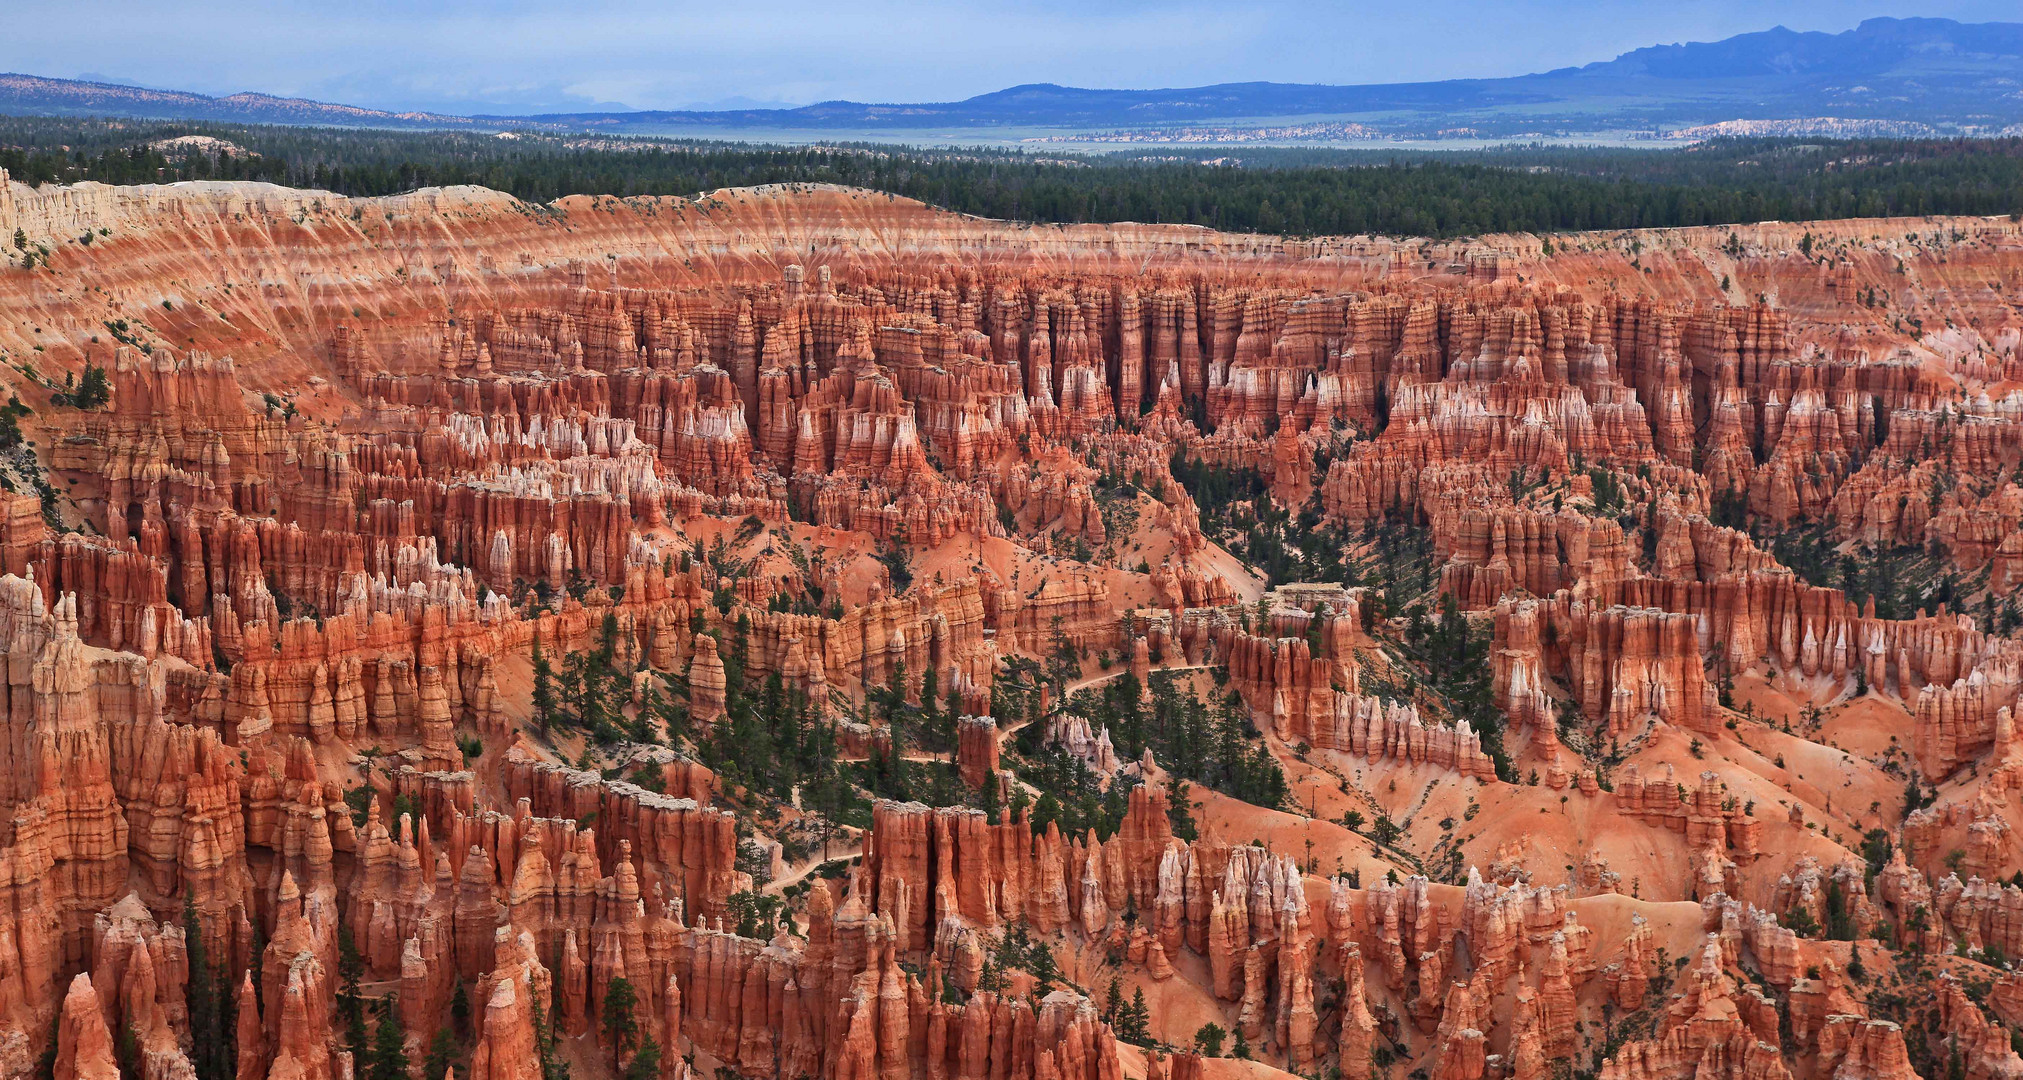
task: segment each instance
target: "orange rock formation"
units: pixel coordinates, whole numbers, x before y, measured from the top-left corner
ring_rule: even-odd
[[[701,1069],[833,1080],[1189,1080],[1225,1071],[1210,1023],[1241,1039],[1259,1070],[1481,1080],[1588,1074],[1611,1080],[1885,1080],[2023,1077],[2010,1034],[2023,1019],[2023,864],[2017,588],[2023,585],[2023,231],[2008,219],[1833,223],[1460,242],[1231,236],[1157,226],[1011,227],[842,188],[723,191],[700,200],[572,198],[538,209],[474,188],[359,201],[256,185],[30,188],[0,178],[0,226],[55,249],[40,271],[0,270],[0,350],[111,373],[111,406],[81,412],[10,368],[52,496],[0,499],[0,1076],[182,1078],[223,1039],[240,1080],[340,1080],[361,1070],[343,1018],[352,979],[401,1023],[416,1069],[440,1029],[473,1080],[536,1080],[558,1055],[589,1079],[623,1061],[605,1018],[621,978],[671,1080]],[[725,750],[797,707],[843,759],[846,789],[778,792]],[[617,672],[597,717],[575,700],[591,667]],[[939,806],[872,795],[911,775]],[[1245,778],[1269,766],[1285,794],[1266,808]],[[1189,690],[1215,745],[1187,743]],[[1198,502],[1200,471],[1239,479]]]

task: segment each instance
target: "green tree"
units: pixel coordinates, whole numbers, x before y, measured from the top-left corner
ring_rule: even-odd
[[[340,989],[336,999],[339,1014],[344,1023],[346,1034],[346,1044],[357,1060],[364,1057],[368,1051],[370,1036],[359,985],[365,967],[347,923],[340,921],[338,931]]]
[[[1055,615],[1051,622],[1049,649],[1045,670],[1046,678],[1053,686],[1056,699],[1065,693],[1065,688],[1080,676],[1081,663],[1080,654],[1065,631],[1063,618]]]
[[[738,936],[763,940],[771,939],[787,918],[786,902],[782,897],[745,890],[729,895],[726,906],[732,917],[735,932]]]
[[[49,1033],[42,1052],[38,1057],[32,1075],[35,1080],[54,1080],[56,1062],[58,1057],[61,1020],[60,1009],[56,1015],[51,1017]]]
[[[1837,878],[1830,878],[1826,884],[1825,905],[1826,921],[1823,935],[1827,940],[1854,941],[1857,935],[1855,923],[1847,901],[1845,890]]]
[[[1194,1037],[1193,1044],[1197,1053],[1204,1057],[1220,1057],[1227,1032],[1218,1024],[1210,1021],[1198,1029]]]
[[[1893,844],[1889,831],[1880,827],[1869,829],[1864,835],[1860,850],[1864,858],[1869,876],[1879,872],[1889,863],[1893,853]]]
[[[443,1080],[446,1074],[458,1061],[460,1054],[454,1037],[448,1027],[439,1027],[431,1040],[423,1066],[421,1080]]]
[[[471,1034],[471,1010],[468,994],[463,980],[459,977],[456,982],[450,1005],[451,1021],[458,1036],[466,1038]]]
[[[1134,989],[1131,1003],[1120,1010],[1114,1025],[1118,1038],[1136,1045],[1149,1046],[1151,1041],[1149,1034],[1149,1010],[1142,988]]]
[[[546,1012],[538,994],[529,983],[516,988],[528,994],[535,1033],[536,1048],[543,1080],[569,1080],[570,1071],[567,1063],[560,1060],[555,1051],[556,1038],[546,1018]]]
[[[617,1069],[624,1056],[638,1046],[640,1028],[635,1012],[638,1001],[636,992],[627,978],[614,976],[607,985],[601,1011],[601,1022],[604,1039],[612,1057],[613,1069]]]
[[[902,540],[895,538],[880,547],[874,555],[887,569],[892,589],[892,595],[897,596],[904,593],[913,581],[912,553]]]
[[[139,1036],[132,1024],[128,1022],[121,1025],[115,1039],[113,1048],[116,1066],[121,1080],[141,1080],[143,1063],[142,1048]]]
[[[642,1039],[638,1049],[621,1074],[623,1080],[657,1080],[663,1055],[663,1050],[651,1035],[647,1034]]]
[[[538,631],[534,636],[532,652],[533,687],[530,701],[535,720],[541,732],[547,736],[554,716],[557,701],[552,667],[543,652]]]
[[[77,388],[70,396],[71,405],[84,410],[95,410],[107,404],[110,399],[110,386],[105,368],[88,362]]]
[[[952,752],[955,747],[955,726],[960,713],[959,696],[954,707],[944,710],[938,670],[930,664],[922,673],[920,692],[920,724],[922,740],[926,747],[938,752]]]
[[[1192,804],[1189,794],[1189,784],[1177,774],[1171,774],[1168,780],[1168,809],[1169,823],[1174,837],[1191,842],[1198,838],[1198,830],[1192,814]]]
[[[192,1042],[191,1065],[198,1080],[229,1080],[236,1075],[236,1046],[230,1014],[235,1002],[223,966],[211,961],[192,892],[186,890],[183,918],[188,966],[186,993]]]
[[[362,1080],[408,1080],[408,1063],[405,1051],[405,1035],[397,1015],[397,998],[389,996],[380,1003],[379,1016]]]
[[[1930,804],[1936,796],[1936,791],[1930,796],[1925,795],[1921,789],[1920,780],[1917,774],[1913,773],[1907,781],[1904,798],[1905,802],[1904,812],[1906,816]]]

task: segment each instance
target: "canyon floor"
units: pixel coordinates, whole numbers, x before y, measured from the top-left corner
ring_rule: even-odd
[[[0,1076],[101,1080],[540,1080],[709,1076],[821,1080],[1536,1080],[2018,1080],[2023,1012],[2023,768],[2013,718],[2023,674],[2023,227],[2011,219],[1858,220],[1451,241],[1227,235],[1184,226],[1032,226],[963,217],[867,190],[798,186],[532,205],[474,187],[365,200],[254,184],[28,187],[0,177],[0,651]]]

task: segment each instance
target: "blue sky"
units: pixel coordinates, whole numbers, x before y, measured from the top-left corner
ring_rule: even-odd
[[[1643,45],[1719,38],[1781,24],[1800,30],[1845,30],[1870,16],[1945,16],[1967,21],[2023,20],[2018,0],[1672,0],[1644,4],[1625,0],[1415,0],[1357,3],[1040,0],[971,4],[909,0],[762,0],[473,3],[462,0],[10,0],[0,22],[0,69],[63,77],[88,76],[216,94],[253,90],[384,108],[512,112],[623,106],[639,108],[730,107],[843,98],[864,101],[953,100],[1025,82],[1139,88],[1253,80],[1350,83],[1513,75],[1600,60]]]

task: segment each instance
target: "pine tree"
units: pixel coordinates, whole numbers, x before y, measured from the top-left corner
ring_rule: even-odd
[[[460,977],[456,981],[450,1006],[451,1020],[459,1037],[467,1037],[470,1033],[471,1009],[465,985]]]
[[[529,995],[537,1052],[543,1080],[569,1080],[570,1071],[567,1063],[559,1060],[555,1053],[555,1037],[546,1020],[546,1014],[539,997],[530,984],[521,988]]]
[[[422,1080],[441,1080],[458,1059],[459,1053],[454,1037],[447,1027],[440,1027],[436,1032],[430,1043],[422,1071]]]
[[[105,368],[87,363],[79,388],[70,396],[71,403],[79,409],[88,410],[96,409],[106,404],[110,399],[110,386]]]
[[[1824,929],[1824,937],[1829,940],[1852,941],[1856,940],[1856,928],[1847,901],[1845,890],[1837,878],[1829,878],[1826,889],[1825,901],[1826,923]]]
[[[1169,823],[1174,837],[1188,841],[1195,840],[1199,833],[1191,812],[1192,804],[1188,793],[1190,785],[1177,774],[1169,775],[1168,786],[1169,805],[1168,809]]]
[[[655,1039],[649,1034],[644,1036],[637,1051],[622,1073],[622,1080],[654,1080],[658,1077],[663,1051]]]
[[[257,920],[253,920],[250,955],[252,959],[247,968],[253,985],[255,1001],[263,1000],[263,974],[260,959],[264,956],[267,944],[265,935]],[[234,991],[234,1002],[236,1005],[236,991]]]
[[[618,633],[618,623],[615,611],[607,610],[600,624],[599,645],[596,651],[596,659],[601,667],[609,668],[615,662]]]
[[[1120,977],[1113,976],[1108,985],[1101,1015],[1104,1020],[1116,1024],[1124,1008],[1122,997]]]
[[[43,1051],[37,1060],[33,1074],[34,1080],[54,1080],[55,1067],[59,1051],[61,1017],[60,1012],[51,1018],[50,1029]]]
[[[142,1075],[142,1049],[138,1033],[130,1022],[122,1025],[115,1039],[113,1050],[120,1080],[138,1080]]]
[[[1928,804],[1921,790],[1919,778],[1914,772],[1907,782],[1905,793],[1905,811],[1906,815],[1923,807]]]
[[[1104,692],[1104,702],[1115,712],[1115,723],[1111,726],[1119,747],[1129,757],[1135,758],[1143,754],[1147,741],[1144,711],[1142,705],[1142,687],[1136,675],[1127,670],[1124,674],[1109,683]]]
[[[890,732],[890,754],[888,770],[891,791],[894,797],[905,799],[911,798],[905,740],[902,733],[894,727]]]
[[[1064,629],[1064,619],[1060,616],[1055,616],[1052,621],[1048,657],[1046,663],[1046,679],[1054,685],[1056,699],[1064,695],[1069,684],[1079,678],[1081,671],[1081,656]]]
[[[198,1080],[230,1080],[236,1073],[236,1047],[227,1013],[235,1000],[226,984],[223,969],[210,961],[192,892],[186,892],[183,918],[188,965],[187,999],[192,1040],[191,1066]]]
[[[734,627],[734,632],[728,653],[724,657],[726,673],[726,700],[745,694],[745,683],[750,651],[749,641],[752,625],[749,613],[741,611]]]
[[[947,689],[942,717],[952,747],[953,745],[955,723],[963,711],[963,701],[960,688],[956,681],[952,679]],[[999,720],[1001,725],[1009,722],[1005,720]]]
[[[930,664],[923,673],[920,694],[920,729],[925,737],[923,741],[931,748],[938,749],[944,745],[943,723],[939,712],[940,700],[938,673]],[[952,717],[949,725],[952,732]]]
[[[535,721],[543,735],[548,734],[556,702],[553,670],[542,650],[538,631],[534,637],[532,654],[533,680],[531,703]]]
[[[1132,1003],[1123,1009],[1117,1027],[1119,1038],[1137,1045],[1149,1045],[1149,1009],[1141,987],[1134,991]]]
[[[655,718],[664,715],[666,709],[660,678],[649,674],[642,693],[637,714],[628,727],[628,735],[633,741],[644,744],[653,744],[662,742],[654,726]]]
[[[900,661],[895,663],[890,671],[884,697],[885,718],[889,726],[896,726],[906,706],[907,688],[907,674],[904,662]]]
[[[340,988],[337,998],[338,1009],[345,1025],[347,1046],[356,1060],[367,1052],[370,1035],[366,1022],[359,984],[363,971],[363,962],[347,924],[340,922],[338,931]]]
[[[405,1052],[405,1036],[398,1018],[395,997],[389,996],[382,1001],[363,1080],[408,1080],[408,1064]]]
[[[640,1030],[634,1011],[637,1004],[636,992],[627,978],[613,977],[607,985],[601,1012],[602,1029],[606,1043],[612,1054],[613,1068],[617,1068],[624,1055],[638,1045]]]
[[[1227,1032],[1218,1024],[1210,1022],[1198,1029],[1193,1040],[1196,1052],[1205,1057],[1220,1057]]]

